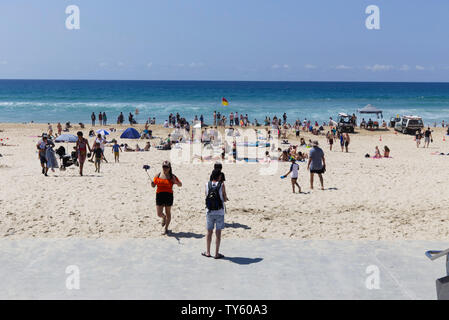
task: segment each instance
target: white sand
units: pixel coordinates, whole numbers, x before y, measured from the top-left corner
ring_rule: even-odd
[[[434,132],[434,142],[429,149],[417,148],[412,136],[385,132],[365,132],[351,135],[350,153],[342,153],[338,143],[334,145],[334,151],[330,153],[324,136],[317,138],[326,155],[325,191],[319,190],[317,177],[314,190],[310,190],[306,164],[301,162],[299,180],[305,194],[292,194],[290,179],[280,180],[279,175],[287,173],[290,163],[281,163],[275,175],[263,176],[259,174],[260,164],[224,164],[228,196],[231,200],[227,205],[226,223],[230,224],[223,234],[227,238],[294,238],[317,239],[395,239],[442,240],[448,237],[449,177],[449,156],[430,155],[434,152],[449,152],[449,141],[443,142],[443,128]],[[92,163],[86,163],[85,177],[79,177],[77,168],[73,166],[62,172],[49,173],[49,177],[42,176],[35,146],[39,135],[46,130],[47,125],[0,124],[0,138],[9,138],[6,143],[18,146],[0,146],[0,210],[0,237],[17,238],[61,238],[70,237],[93,238],[137,238],[160,237],[161,225],[155,211],[155,189],[151,188],[142,166],[150,163],[153,174],[158,172],[162,161],[170,159],[170,152],[153,150],[149,152],[121,153],[121,164],[114,164],[111,149],[107,148],[105,153],[110,163],[102,165],[102,173],[96,174]],[[192,236],[205,234],[204,186],[213,167],[212,163],[202,164],[174,164],[174,172],[183,182],[183,188],[175,188],[175,199],[171,229],[175,232],[191,233]],[[390,147],[392,159],[365,159],[365,153],[374,154],[375,145]],[[167,130],[158,127],[153,134],[164,137]],[[119,140],[134,147],[136,142]],[[139,140],[139,144],[142,148],[146,142]],[[110,137],[119,137],[119,131]],[[289,141],[294,141],[292,133]],[[77,128],[70,132],[76,134]]]

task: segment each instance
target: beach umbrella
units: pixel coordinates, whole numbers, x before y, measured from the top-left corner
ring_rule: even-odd
[[[138,139],[140,138],[140,134],[139,133],[136,129],[133,128],[129,128],[125,130],[120,137],[122,139]]]
[[[100,129],[96,131],[97,134],[101,134],[103,136],[109,135],[110,134],[107,130],[103,129]]]
[[[199,122],[193,126],[193,128],[198,129],[198,128],[201,129],[201,122]]]
[[[55,139],[55,142],[70,142],[75,143],[77,141],[78,137],[74,135],[70,134],[63,134],[59,136]]]

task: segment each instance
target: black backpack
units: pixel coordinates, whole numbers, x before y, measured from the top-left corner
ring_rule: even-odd
[[[221,187],[222,183],[223,182],[218,182],[217,186],[213,186],[211,181],[209,181],[208,184],[208,193],[205,200],[207,209],[212,210],[218,210],[223,208],[223,203],[220,197],[219,191]]]

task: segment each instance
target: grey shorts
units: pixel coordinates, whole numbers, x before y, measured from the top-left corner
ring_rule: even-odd
[[[425,143],[430,143],[430,137],[425,137]]]
[[[224,220],[224,215],[207,214],[206,216],[207,226],[207,230],[213,230],[215,225],[215,229],[217,230],[221,230],[224,229],[225,225]]]

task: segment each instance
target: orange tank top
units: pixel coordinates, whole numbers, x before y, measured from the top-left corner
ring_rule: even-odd
[[[155,177],[154,179],[154,183],[157,187],[156,193],[166,192],[171,193],[173,193],[173,182],[170,180],[166,179],[162,179],[158,177]]]

